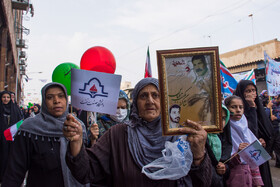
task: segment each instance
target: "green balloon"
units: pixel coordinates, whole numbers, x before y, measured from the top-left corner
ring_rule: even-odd
[[[52,74],[52,81],[55,82],[63,84],[66,88],[67,90],[67,94],[70,95],[71,95],[71,70],[72,68],[76,69],[80,69],[78,65],[68,62],[60,64],[54,69],[54,70]]]

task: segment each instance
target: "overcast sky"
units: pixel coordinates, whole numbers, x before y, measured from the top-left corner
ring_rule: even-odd
[[[47,79],[51,82],[51,75],[56,66],[65,62],[71,62],[80,66],[80,59],[86,50],[94,46],[102,46],[107,48],[114,54],[116,61],[116,74],[122,75],[122,81],[131,81],[133,86],[144,77],[144,69],[146,58],[147,47],[150,46],[150,53],[153,77],[158,77],[156,54],[156,50],[201,47],[218,46],[220,54],[259,43],[279,37],[280,0],[198,0],[192,1],[186,0],[80,0],[32,0],[35,14],[28,20],[29,14],[25,15],[24,27],[30,29],[30,34],[23,37],[27,40],[28,49],[26,49],[28,57],[27,74],[34,79],[26,84],[27,91],[31,90],[30,85],[39,85],[31,88],[40,90],[42,85],[35,79]],[[31,72],[44,72],[39,74]],[[251,13],[254,17],[248,17]]]

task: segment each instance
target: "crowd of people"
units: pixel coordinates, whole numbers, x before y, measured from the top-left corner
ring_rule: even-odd
[[[258,140],[261,144],[276,160],[276,167],[280,167],[279,157],[280,147],[279,123],[280,119],[280,95],[271,100],[264,89],[258,97],[257,88],[253,82],[248,80],[240,80],[234,93],[223,101],[222,112],[223,131],[219,134],[207,133],[200,123],[188,120],[184,123],[188,126],[180,126],[179,129],[182,134],[186,134],[192,153],[192,162],[184,164],[190,164],[190,171],[184,176],[175,180],[168,177],[156,180],[142,173],[142,168],[148,164],[161,157],[167,141],[174,142],[178,140],[180,136],[162,136],[161,117],[161,105],[158,79],[152,78],[144,78],[138,82],[133,91],[131,103],[124,91],[120,90],[116,115],[110,115],[85,111],[70,106],[64,85],[57,83],[48,83],[42,89],[42,105],[34,104],[29,111],[23,112],[12,97],[13,93],[6,91],[1,92],[0,109],[1,145],[0,155],[1,183],[2,187],[21,186],[26,178],[26,186],[155,186],[211,186],[215,187],[232,186],[273,186],[271,176],[269,163],[266,162],[258,167],[253,168],[237,154],[251,143]],[[3,131],[22,119],[24,119],[12,142],[5,141]]]

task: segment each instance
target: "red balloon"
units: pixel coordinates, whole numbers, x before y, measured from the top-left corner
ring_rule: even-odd
[[[80,65],[80,69],[94,71],[108,73],[114,74],[116,68],[116,64],[115,59],[112,53],[107,48],[99,46],[94,46],[96,47],[89,48],[83,55],[81,59]]]

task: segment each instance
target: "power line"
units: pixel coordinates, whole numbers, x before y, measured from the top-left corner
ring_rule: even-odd
[[[138,47],[124,54],[119,56],[119,58],[123,58],[123,57],[133,53],[139,50],[140,49],[145,48],[149,45],[150,45],[159,41],[167,38],[175,34],[176,33],[194,28],[199,25],[203,24],[209,18],[228,13],[238,9],[243,6],[252,1],[253,0],[248,0],[244,2],[243,0],[237,2],[223,8],[215,11],[215,13],[209,15],[202,18],[197,22],[194,24],[190,26],[185,26],[173,31],[173,32],[167,34],[163,36],[151,41],[151,42]],[[247,15],[243,17],[234,22],[227,25],[228,26],[223,26],[219,29],[216,30],[210,33],[214,34],[216,32],[226,29],[234,24],[238,23],[247,18],[248,18],[248,15]],[[260,11],[265,9],[275,3],[279,1],[277,0],[276,0],[272,2],[254,12],[254,14],[258,13]],[[211,37],[211,34],[208,34],[203,36],[207,36]],[[125,70],[127,71],[131,73],[132,73],[131,70]]]
[[[230,23],[225,26],[221,26],[220,28],[213,30],[215,31],[210,32],[210,34],[206,34],[203,36],[208,35],[212,35],[217,32],[219,32],[226,29],[230,27],[234,24],[239,23],[248,18],[248,15],[242,17],[241,18]],[[251,14],[254,15],[258,13],[258,12],[262,11],[267,8],[274,4],[275,3],[280,1],[278,0],[276,0],[272,2],[261,8],[260,8]]]
[[[140,46],[124,54],[119,56],[119,58],[121,58],[135,52],[135,51],[139,51],[138,50],[148,46],[149,45],[157,42],[158,41],[162,40],[169,37],[174,34],[185,30],[189,30],[197,26],[202,24],[205,21],[211,17],[217,16],[218,15],[227,13],[235,10],[246,4],[252,0],[248,0],[244,2],[243,0],[242,0],[230,5],[216,11],[215,12],[217,13],[211,14],[201,19],[195,24],[192,25],[188,27],[189,26],[185,26],[174,31],[170,33],[156,39],[147,44]],[[218,12],[221,11],[223,12]],[[242,4],[239,4],[240,3]]]

